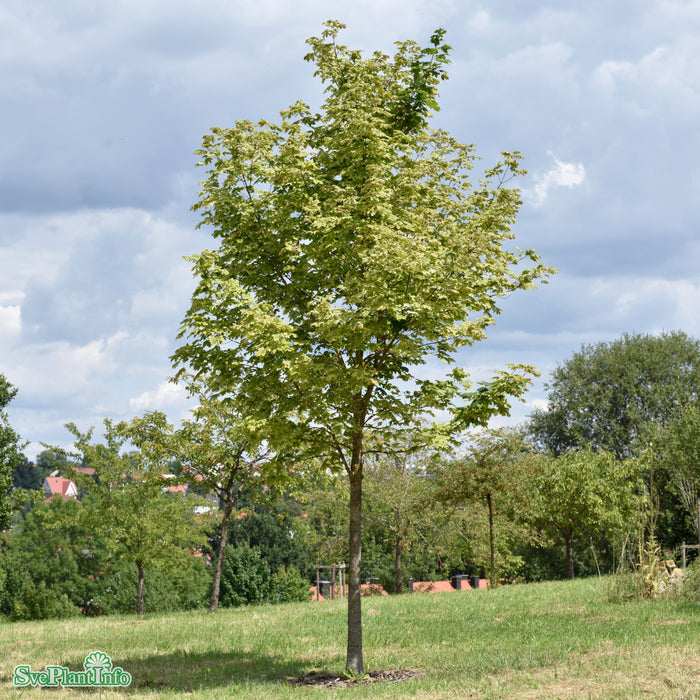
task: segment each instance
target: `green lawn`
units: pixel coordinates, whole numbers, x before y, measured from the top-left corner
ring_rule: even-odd
[[[0,697],[211,698],[615,698],[700,698],[700,605],[665,601],[617,604],[608,602],[606,579],[589,579],[580,581],[510,586],[495,590],[366,598],[363,603],[366,670],[413,669],[421,675],[398,682],[381,681],[337,688],[293,686],[288,681],[314,670],[341,674],[345,647],[345,605],[340,601],[223,610],[214,615],[201,612],[146,617],[117,617],[0,625]],[[134,678],[128,690],[16,689],[12,686],[13,667],[30,663],[34,672],[54,663],[80,671],[86,654],[101,649]]]

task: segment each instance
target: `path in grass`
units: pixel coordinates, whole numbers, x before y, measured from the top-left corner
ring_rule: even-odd
[[[344,601],[297,604],[220,611],[215,616],[200,612],[138,618],[120,617],[0,625],[0,697],[217,698],[458,698],[700,698],[700,605],[668,602],[616,604],[608,603],[604,578],[579,581],[505,587],[500,589],[364,599],[365,662],[369,670],[416,670],[418,676],[398,682],[382,681],[346,688],[296,686],[288,681],[314,671],[339,674],[344,664],[346,622]],[[14,665],[31,664],[34,671],[53,663],[80,670],[85,656],[98,648],[134,677],[128,691],[106,690],[99,691],[16,689],[11,686]]]

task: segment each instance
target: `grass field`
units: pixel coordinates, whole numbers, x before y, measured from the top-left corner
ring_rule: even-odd
[[[204,612],[145,617],[112,617],[0,625],[0,697],[5,698],[309,698],[672,698],[700,698],[700,605],[665,601],[617,604],[608,602],[606,578],[509,587],[493,590],[367,598],[363,602],[365,661],[367,670],[412,669],[420,675],[399,682],[377,681],[336,688],[297,686],[289,682],[314,670],[340,674],[344,663],[346,623],[344,601],[223,610],[212,616]],[[100,649],[134,678],[128,690],[13,688],[12,676],[15,665],[30,664],[35,672],[52,663],[80,671],[87,653]]]

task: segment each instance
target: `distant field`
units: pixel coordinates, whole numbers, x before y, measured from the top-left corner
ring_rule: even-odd
[[[320,698],[700,698],[700,605],[668,602],[615,604],[607,602],[607,579],[590,579],[578,581],[511,586],[493,590],[367,598],[363,601],[365,660],[367,671],[409,669],[419,673],[416,677],[396,682],[380,681],[344,687],[293,686],[289,681],[314,671],[340,674],[344,663],[346,623],[344,601],[294,604],[219,611],[215,616],[200,612],[146,617],[117,617],[0,625],[0,698],[13,698]],[[128,690],[17,689],[12,686],[13,667],[29,663],[36,672],[53,663],[81,671],[84,658],[94,650],[102,651],[134,678]]]

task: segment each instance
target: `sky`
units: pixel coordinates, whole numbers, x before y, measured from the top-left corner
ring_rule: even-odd
[[[7,410],[12,425],[28,443],[24,453],[33,458],[44,444],[69,446],[66,422],[99,427],[104,418],[127,419],[151,409],[164,410],[174,422],[188,415],[186,392],[168,381],[179,328],[195,285],[185,257],[215,244],[192,211],[203,175],[194,153],[211,127],[231,127],[237,119],[278,119],[280,111],[299,99],[319,107],[323,91],[305,57],[307,37],[320,35],[324,21],[334,18],[347,24],[341,42],[359,50],[393,52],[393,41],[412,39],[425,46],[436,27],[445,28],[452,51],[449,80],[440,86],[440,109],[433,122],[462,142],[474,144],[484,168],[494,165],[502,150],[520,150],[529,174],[520,179],[523,203],[514,231],[520,248],[534,248],[558,272],[547,285],[507,297],[487,340],[459,353],[458,362],[481,381],[511,362],[533,364],[542,373],[530,392],[500,424],[518,424],[534,409],[546,406],[546,381],[551,370],[583,345],[612,340],[624,333],[653,333],[678,329],[700,337],[700,239],[697,228],[700,195],[700,0],[483,1],[459,0],[111,0],[5,0],[0,6],[0,104],[4,136],[0,142],[0,371],[19,391]]]

